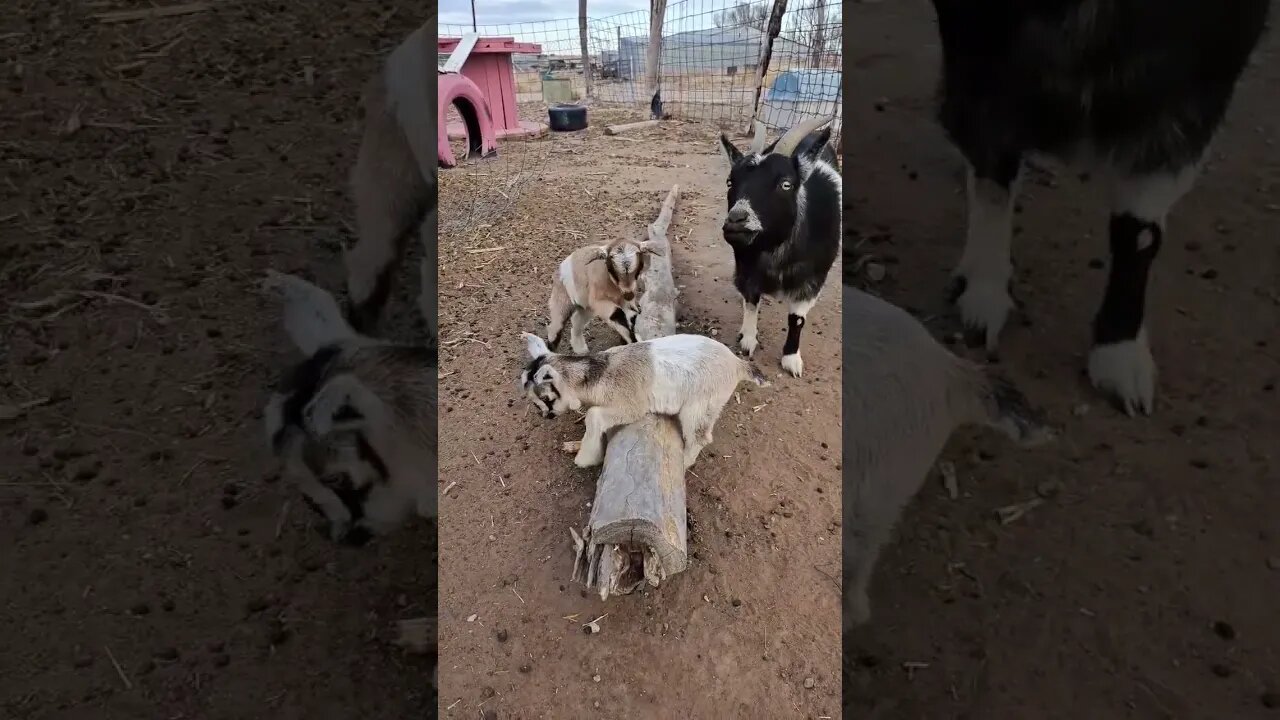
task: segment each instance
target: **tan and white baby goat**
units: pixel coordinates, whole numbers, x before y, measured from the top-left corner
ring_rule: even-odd
[[[646,269],[648,255],[662,253],[651,241],[635,241],[620,239],[605,245],[584,247],[573,252],[562,261],[553,280],[549,304],[549,322],[546,336],[552,350],[559,345],[566,320],[570,322],[570,344],[574,353],[584,354],[589,351],[583,332],[593,316],[606,321],[627,343],[636,343],[635,318],[639,313],[638,298],[645,291],[640,277]]]
[[[586,429],[574,462],[580,467],[589,467],[603,463],[605,435],[612,428],[638,421],[650,412],[677,417],[684,445],[684,467],[692,466],[701,450],[713,440],[712,432],[722,410],[740,382],[747,379],[760,386],[769,385],[757,367],[714,339],[692,334],[672,335],[583,355],[562,355],[551,352],[541,337],[522,332],[530,359],[521,376],[521,385],[529,400],[547,418],[587,406]]]

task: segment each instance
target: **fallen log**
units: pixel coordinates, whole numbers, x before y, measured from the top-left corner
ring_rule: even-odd
[[[606,126],[604,134],[608,136],[612,136],[617,135],[631,131],[654,127],[656,127],[660,124],[660,120],[647,120],[636,122]]]
[[[647,581],[652,587],[687,568],[687,515],[682,438],[674,419],[650,414],[638,422],[615,429],[607,439],[605,457],[588,523],[581,536],[571,528],[576,551],[573,580],[582,580],[588,588],[597,588],[603,600],[612,594],[628,594]],[[680,188],[673,185],[656,220],[648,228],[649,239],[658,243],[661,254],[652,255],[643,277],[645,291],[639,301],[641,311],[634,331],[641,341],[673,334],[676,329],[675,304],[678,293],[672,276],[671,245],[666,235]]]

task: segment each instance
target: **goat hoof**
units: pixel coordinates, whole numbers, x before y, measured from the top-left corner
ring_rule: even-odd
[[[1089,356],[1088,373],[1092,383],[1098,389],[1111,395],[1119,408],[1129,416],[1150,415],[1154,408],[1156,369],[1144,332],[1135,339],[1112,344],[1094,346]]]
[[[1003,282],[997,283],[986,283],[970,282],[966,280],[963,284],[964,290],[957,297],[956,302],[964,329],[967,342],[973,341],[973,347],[984,347],[989,354],[994,353],[997,347],[999,335],[1014,305]]]
[[[745,357],[751,359],[755,352],[759,347],[758,339],[754,337],[745,337],[741,334],[738,335],[738,345],[740,349],[740,353]]]
[[[575,465],[580,468],[589,468],[601,464],[602,458],[595,456],[584,455],[580,452],[575,456],[574,461]]]
[[[781,366],[794,377],[798,378],[802,376],[803,370],[803,361],[799,353],[787,355],[783,355],[781,359]]]

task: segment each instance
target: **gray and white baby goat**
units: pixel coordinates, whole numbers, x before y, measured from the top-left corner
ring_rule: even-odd
[[[345,256],[350,323],[359,333],[371,334],[390,295],[393,277],[410,238],[416,229],[423,247],[418,306],[430,338],[437,339],[437,182],[435,82],[435,27],[423,25],[390,53],[381,72],[368,82],[363,96],[364,134],[350,180],[354,199],[358,240]]]
[[[944,349],[915,318],[902,309],[846,285],[843,300],[843,413],[845,438],[843,512],[844,519],[845,629],[865,622],[871,614],[867,591],[881,548],[888,541],[905,505],[918,493],[943,447],[956,428],[968,425],[988,425],[1027,445],[1046,440],[1051,435],[1017,389]]]
[[[732,165],[727,182],[728,213],[721,229],[735,256],[734,284],[743,299],[743,320],[739,340],[741,350],[750,358],[757,348],[757,326],[759,302],[763,294],[788,302],[788,330],[781,359],[782,368],[798,378],[804,370],[799,348],[801,331],[841,247],[842,179],[835,167],[835,154],[829,145],[830,126],[817,133],[832,118],[817,118],[800,123],[766,148],[764,126],[758,122],[750,152],[742,153],[722,134],[719,140]]]
[[[586,429],[574,463],[582,468],[598,465],[604,460],[605,434],[614,427],[635,422],[651,413],[675,416],[679,422],[684,446],[684,467],[692,466],[701,450],[713,440],[712,432],[722,410],[740,382],[747,379],[760,386],[769,385],[758,369],[721,343],[705,336],[684,334],[672,335],[583,355],[561,355],[551,352],[540,337],[522,332],[530,359],[521,375],[521,385],[529,400],[547,419],[586,406]]]
[[[636,342],[635,319],[639,312],[638,297],[645,290],[640,277],[646,269],[648,255],[661,253],[651,241],[635,241],[620,239],[606,245],[584,247],[573,252],[562,261],[553,280],[549,304],[549,319],[547,339],[552,349],[558,347],[566,320],[570,320],[570,345],[575,353],[586,354],[588,349],[583,333],[592,316],[605,320],[627,343]]]
[[[420,517],[436,517],[437,403],[438,358],[436,345],[396,345],[358,335],[343,318],[337,303],[327,292],[299,278],[270,271],[264,286],[283,300],[283,323],[289,337],[306,358],[288,371],[263,413],[271,448],[283,463],[285,476],[298,484],[309,504],[327,519],[331,538],[357,545],[391,531],[416,512]]]

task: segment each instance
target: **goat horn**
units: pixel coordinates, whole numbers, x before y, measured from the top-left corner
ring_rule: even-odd
[[[763,152],[766,143],[767,135],[767,130],[764,124],[758,120],[754,122],[754,134],[750,148],[750,152],[758,154]]]
[[[784,134],[774,146],[773,152],[778,154],[789,155],[796,149],[802,139],[812,132],[834,120],[834,116],[810,118],[793,127]]]

